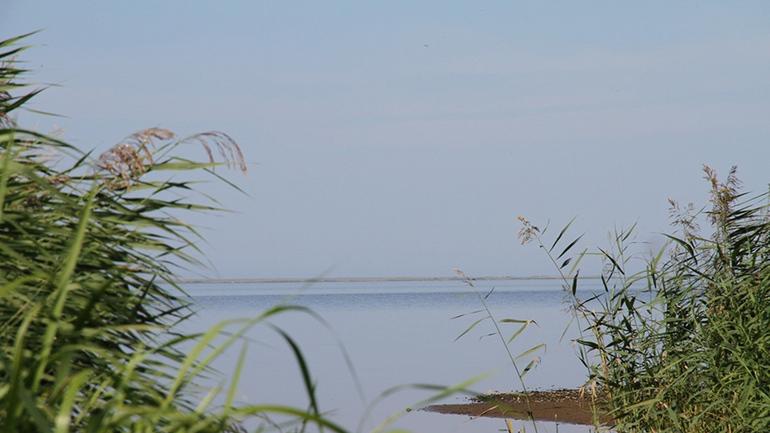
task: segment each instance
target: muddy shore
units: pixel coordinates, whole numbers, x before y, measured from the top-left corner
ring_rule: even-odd
[[[526,395],[519,393],[511,393],[489,394],[475,397],[467,403],[431,405],[423,409],[427,411],[446,414],[466,415],[473,417],[491,417],[521,419],[529,419],[528,413],[530,409],[535,420],[575,424],[593,425],[598,418],[600,424],[607,425],[611,424],[611,420],[599,410],[599,416],[594,415],[596,405],[589,396],[584,394],[577,390],[566,389],[547,391],[533,391]]]

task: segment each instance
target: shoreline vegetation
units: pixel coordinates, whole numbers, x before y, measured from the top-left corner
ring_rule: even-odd
[[[133,133],[97,157],[60,140],[19,126],[15,114],[44,89],[29,90],[23,79],[28,71],[16,57],[28,47],[19,45],[29,34],[0,41],[0,433],[113,433],[242,433],[249,421],[260,431],[304,433],[311,429],[340,433],[351,432],[330,420],[316,396],[316,382],[299,343],[270,319],[289,314],[308,316],[323,329],[329,326],[318,314],[302,306],[278,305],[249,318],[224,321],[201,333],[184,334],[178,326],[196,315],[176,275],[183,269],[202,267],[199,232],[184,220],[185,212],[221,212],[215,198],[196,194],[192,177],[205,175],[239,189],[214,169],[246,170],[245,159],[236,141],[220,131],[208,131],[181,138],[168,129],[150,128]],[[580,248],[581,236],[570,235],[571,221],[556,234],[521,217],[520,241],[538,246],[558,273],[579,337],[574,340],[577,358],[588,374],[583,393],[573,390],[543,392],[528,390],[524,376],[539,365],[543,343],[515,355],[511,343],[535,321],[528,318],[495,318],[486,301],[493,291],[483,294],[465,274],[425,281],[463,281],[477,293],[481,308],[453,318],[473,321],[456,339],[469,334],[478,324],[492,325],[516,373],[513,379],[522,392],[482,397],[459,411],[483,408],[479,414],[523,417],[533,422],[537,419],[586,421],[588,407],[595,427],[611,420],[616,432],[758,433],[770,430],[770,193],[751,195],[742,191],[734,167],[723,181],[706,165],[704,176],[710,187],[709,202],[701,208],[670,201],[670,216],[675,228],[664,248],[654,252],[635,238],[635,227],[613,231],[608,248]],[[258,325],[278,336],[292,355],[306,400],[293,406],[238,401],[238,383],[246,363],[250,340],[244,335]],[[408,388],[431,393],[415,407],[430,407],[448,396],[467,391],[473,379],[452,387],[424,384],[396,386],[382,395]],[[240,350],[236,365],[219,386],[204,390],[199,385],[213,373],[212,363],[230,349]],[[586,260],[598,260],[599,279],[581,278],[580,267]],[[385,433],[406,409],[380,423],[371,433]],[[183,151],[193,146],[206,152],[201,160],[188,159]],[[353,364],[340,344],[350,374],[361,389]],[[583,300],[582,284],[592,283],[591,297]],[[453,409],[441,404],[436,411]]]
[[[98,156],[58,139],[20,126],[16,115],[44,88],[31,90],[24,80],[29,71],[18,56],[30,47],[22,45],[29,34],[0,41],[0,433],[186,433],[242,433],[248,422],[260,429],[304,432],[310,429],[348,433],[322,412],[316,398],[314,381],[299,345],[283,329],[269,323],[276,315],[308,315],[324,326],[323,320],[306,308],[284,305],[273,307],[248,318],[223,321],[201,333],[184,333],[179,325],[195,316],[189,296],[173,281],[180,269],[203,268],[200,234],[183,218],[193,212],[222,212],[214,197],[197,192],[194,186],[207,177],[239,189],[215,170],[227,168],[244,171],[247,167],[239,145],[224,132],[207,131],[180,138],[172,131],[156,127],[134,132]],[[308,402],[298,402],[296,407],[265,402],[241,402],[236,396],[250,341],[242,337],[253,327],[264,327],[279,337],[292,354]],[[237,364],[224,378],[213,369],[212,364],[230,349],[240,350]],[[214,377],[222,381],[208,390],[200,385]],[[196,160],[188,157],[194,148],[204,156]]]
[[[709,203],[699,207],[669,199],[669,216],[674,232],[664,234],[668,243],[655,252],[637,240],[636,225],[611,231],[609,245],[590,249],[579,246],[582,236],[569,234],[574,218],[556,234],[539,228],[522,216],[519,236],[522,244],[532,243],[540,249],[561,275],[563,291],[570,294],[572,317],[580,336],[575,340],[578,359],[586,368],[588,379],[582,388],[596,401],[601,401],[617,432],[754,433],[770,431],[770,311],[770,192],[754,194],[743,191],[735,165],[722,180],[713,168],[704,164],[703,173],[709,189]],[[597,259],[604,270],[594,295],[586,299],[578,291],[586,284],[578,279],[583,261]],[[531,403],[526,392],[523,400]]]

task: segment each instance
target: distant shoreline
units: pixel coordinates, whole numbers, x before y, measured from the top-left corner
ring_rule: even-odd
[[[400,282],[462,282],[466,279],[456,276],[397,276],[393,277],[328,277],[306,278],[279,277],[267,278],[182,278],[175,280],[176,283],[185,284],[299,284],[322,283],[377,283]],[[536,275],[534,276],[483,276],[468,278],[472,281],[519,281],[548,280],[562,280],[561,276],[548,276]],[[597,276],[580,276],[578,280],[595,280],[601,278]]]

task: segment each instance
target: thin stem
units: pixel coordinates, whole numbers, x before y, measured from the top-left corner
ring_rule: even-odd
[[[537,425],[535,421],[529,396],[529,391],[523,379],[521,372],[509,347],[507,342],[506,342],[498,323],[481,293],[473,283],[471,279],[465,275],[462,271],[457,270],[458,275],[462,278],[467,285],[472,288],[474,292],[477,296],[488,316],[493,323],[497,334],[503,346],[520,382],[527,406],[528,417],[533,424],[533,427],[536,433],[538,432]]]

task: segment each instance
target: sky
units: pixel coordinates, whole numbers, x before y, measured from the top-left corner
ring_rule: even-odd
[[[57,132],[84,150],[103,150],[136,130],[158,125],[184,135],[213,129],[227,132],[239,142],[251,167],[248,175],[229,174],[249,195],[245,196],[220,185],[206,185],[234,213],[193,217],[203,228],[211,269],[195,272],[214,277],[268,277],[450,275],[457,266],[470,275],[530,275],[555,273],[540,250],[517,243],[518,214],[557,227],[576,217],[572,233],[586,233],[584,246],[604,245],[610,229],[638,223],[637,242],[650,248],[661,244],[660,232],[668,231],[668,199],[705,204],[708,188],[700,170],[705,162],[724,174],[735,164],[747,190],[765,192],[770,148],[770,3],[735,1],[556,2],[478,1],[299,2],[291,1],[150,1],[114,2],[2,0],[0,38],[40,29],[24,56],[33,70],[32,82],[54,85],[37,98],[33,107],[67,116],[60,118],[21,114],[22,125]]]

